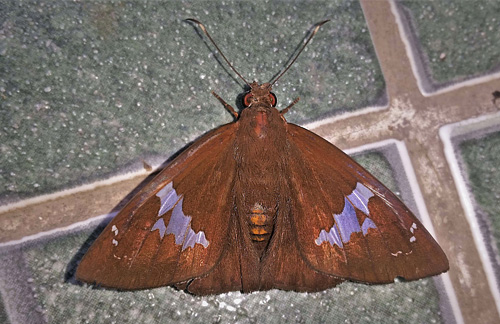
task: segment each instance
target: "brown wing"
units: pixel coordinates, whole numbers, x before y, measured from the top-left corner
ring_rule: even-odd
[[[235,165],[233,154],[234,133],[237,126],[233,123],[210,132],[182,153],[132,199],[104,230],[85,255],[77,270],[76,276],[78,280],[118,289],[141,289],[169,285],[191,279],[207,273],[218,263],[226,245],[229,222],[232,206],[228,201],[234,177]]]
[[[292,211],[294,228],[300,250],[304,258],[312,267],[321,272],[343,278],[370,283],[383,283],[392,282],[397,276],[412,280],[441,273],[449,269],[448,261],[443,251],[419,221],[398,198],[368,172],[340,150],[325,140],[309,131],[289,123],[288,130],[291,154],[295,158],[290,162],[292,193]]]

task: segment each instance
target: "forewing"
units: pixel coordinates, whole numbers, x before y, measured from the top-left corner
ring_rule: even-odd
[[[448,270],[448,261],[443,251],[419,221],[398,198],[368,172],[340,150],[322,138],[296,125],[288,124],[288,137],[292,159],[290,163],[291,184],[294,195],[291,200],[293,220],[296,235],[302,255],[312,267],[325,273],[348,279],[371,283],[383,283],[392,282],[397,276],[412,280],[441,273]]]
[[[226,245],[228,227],[232,206],[230,198],[235,169],[233,154],[234,130],[238,126],[234,123],[226,125],[207,134],[181,154],[135,196],[102,232],[83,258],[77,270],[76,276],[79,280],[117,289],[141,289],[174,284],[207,274],[219,261]]]

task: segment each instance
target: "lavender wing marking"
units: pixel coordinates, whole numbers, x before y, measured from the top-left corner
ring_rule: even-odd
[[[366,187],[362,184],[358,182],[356,187],[353,191],[347,198],[352,204],[366,215],[369,215],[368,202],[368,201],[374,194]]]
[[[191,216],[185,216],[182,210],[183,197],[181,198],[174,208],[166,230],[166,234],[174,234],[175,238],[175,244],[180,245],[182,244],[185,238],[187,229],[191,220]]]
[[[347,198],[345,198],[345,204],[342,213],[337,215],[337,214],[334,215],[335,221],[339,228],[343,243],[349,242],[352,233],[361,232],[361,229],[357,218],[356,213],[354,208]]]
[[[170,182],[156,194],[161,200],[161,206],[158,213],[158,217],[162,216],[163,215],[173,208],[180,198],[173,187],[172,182]]]
[[[328,241],[332,246],[336,244],[343,249],[343,243],[349,242],[352,233],[358,233],[362,232],[365,236],[367,233],[369,228],[377,228],[375,224],[368,216],[360,227],[354,206],[366,215],[369,215],[368,202],[370,198],[375,195],[365,186],[358,182],[356,187],[351,194],[346,197],[344,207],[340,214],[334,214],[335,223],[329,231],[323,230],[322,229],[315,243],[320,246],[323,242]]]
[[[163,218],[158,219],[156,223],[152,227],[151,231],[158,229],[162,240],[165,234],[173,234],[175,237],[175,245],[182,245],[182,251],[189,247],[193,248],[196,243],[203,245],[206,248],[209,244],[203,231],[196,233],[192,230],[190,224],[192,217],[185,215],[182,210],[183,202],[183,197],[178,195],[171,182],[170,182],[155,195],[161,199],[161,206],[158,213],[158,217],[160,217],[169,211],[173,209],[168,225],[166,228]]]
[[[363,221],[362,227],[363,235],[366,235],[368,231],[369,227],[370,228],[376,229],[377,227],[374,223],[370,218],[365,218],[364,223]]]
[[[184,250],[188,247],[194,248],[194,245],[197,243],[203,245],[205,249],[206,248],[208,247],[209,243],[206,239],[205,235],[203,231],[196,233],[190,228],[189,228],[183,245],[182,250]]]
[[[321,230],[321,231],[318,237],[315,242],[318,246],[322,244],[323,242],[328,241],[332,247],[334,244],[336,244],[341,248],[343,248],[343,244],[339,233],[337,228],[335,224],[334,224],[328,233],[325,230]]]
[[[204,232],[200,230],[197,234],[192,230],[190,224],[192,217],[184,215],[182,208],[183,204],[183,197],[181,197],[178,202],[173,209],[172,214],[166,229],[166,234],[173,234],[175,237],[175,245],[182,245],[182,251],[189,247],[194,248],[195,244],[200,244],[207,248],[209,243],[206,239]]]
[[[166,229],[165,224],[163,218],[159,218],[152,228],[151,231],[153,231],[157,229],[159,230],[160,237],[163,239]]]

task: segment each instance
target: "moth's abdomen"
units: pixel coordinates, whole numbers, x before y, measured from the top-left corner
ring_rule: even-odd
[[[267,244],[268,240],[270,239],[273,228],[273,218],[267,210],[260,204],[256,203],[251,209],[248,216],[250,236],[252,241],[261,243],[263,242]]]

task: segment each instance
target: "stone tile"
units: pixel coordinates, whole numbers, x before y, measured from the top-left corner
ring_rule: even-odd
[[[500,27],[500,20],[498,16],[500,5],[499,1],[420,1],[404,0],[397,2],[405,20],[408,28],[410,41],[418,44],[411,44],[417,48],[419,59],[423,62],[424,73],[433,87],[438,87],[490,73],[499,71],[500,61],[498,53],[498,47],[491,44],[500,44],[500,35],[498,31]]]
[[[19,323],[36,324],[46,322],[46,318],[42,312],[42,308],[39,306],[36,293],[34,293],[33,278],[29,269],[26,264],[23,252],[19,247],[11,248],[0,248],[0,291],[2,294],[3,304],[8,313],[6,315],[12,323]]]
[[[499,170],[500,162],[500,127],[496,127],[497,131],[485,134],[481,136],[457,141],[459,152],[461,156],[461,165],[466,177],[469,192],[472,196],[472,200],[474,204],[474,210],[478,225],[483,238],[479,238],[485,245],[487,257],[492,264],[497,281],[500,281],[500,208],[498,204],[500,197],[500,174]]]
[[[374,151],[370,152],[364,152],[359,154],[353,155],[353,158],[387,187],[393,192],[400,197],[399,191],[399,187],[394,176],[393,172],[387,159],[384,154],[378,151]]]
[[[6,312],[5,307],[3,303],[3,299],[0,293],[0,323],[10,324],[10,322],[8,318],[8,314]]]
[[[323,27],[295,65],[276,85],[275,90],[282,108],[299,95],[302,100],[288,114],[288,120],[301,123],[384,102],[385,86],[359,2],[348,1],[288,2],[284,6],[262,1],[253,2],[235,1],[181,1],[143,4],[138,2],[112,3],[97,1],[74,2],[21,0],[2,4],[4,38],[0,50],[2,108],[0,112],[2,142],[0,160],[0,202],[13,201],[63,189],[133,169],[142,168],[142,158],[150,163],[159,163],[208,130],[231,120],[230,116],[209,91],[214,90],[233,105],[243,85],[213,53],[213,48],[198,31],[182,19],[195,17],[203,21],[226,55],[244,76],[251,80],[267,81],[281,69],[304,38],[308,29],[322,19],[330,17],[333,21]]]
[[[496,132],[483,137],[465,141],[460,144],[460,150],[466,166],[470,183],[470,188],[481,211],[487,215],[491,223],[493,236],[497,247],[497,252],[500,247],[500,207],[498,203],[500,199],[500,132]]]

